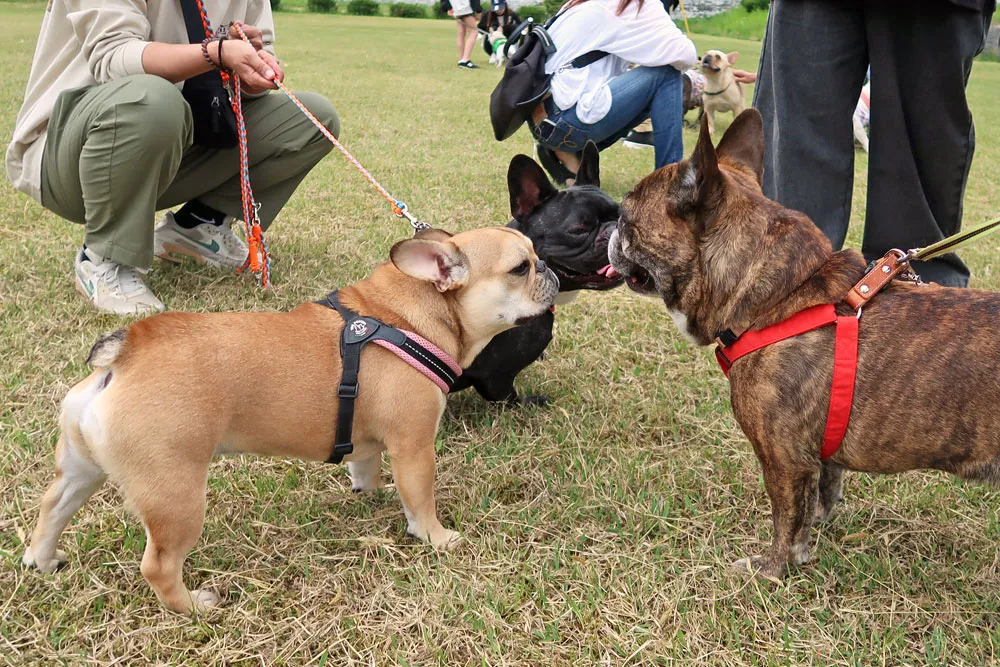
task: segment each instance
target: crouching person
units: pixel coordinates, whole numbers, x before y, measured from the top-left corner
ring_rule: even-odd
[[[76,286],[99,310],[122,315],[162,311],[164,306],[142,280],[156,255],[175,261],[185,257],[200,263],[229,268],[241,267],[249,250],[230,228],[236,217],[242,218],[238,150],[220,68],[240,76],[251,163],[250,170],[262,227],[266,229],[304,177],[332,147],[310,121],[282,94],[268,94],[284,76],[273,49],[273,21],[268,0],[202,0],[211,27],[224,26],[213,34],[200,20],[200,0],[146,4],[120,0],[91,3],[80,0],[51,0],[44,16],[24,100],[6,156],[8,175],[16,187],[61,217],[85,226],[85,240],[75,257]],[[299,99],[337,136],[340,121],[331,102],[318,94],[303,93]],[[177,212],[168,212],[154,229],[155,211],[182,205]],[[242,22],[250,44],[242,40],[231,22]]]

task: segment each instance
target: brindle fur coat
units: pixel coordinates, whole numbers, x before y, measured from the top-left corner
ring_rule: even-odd
[[[759,457],[772,506],[773,542],[766,556],[739,562],[767,577],[777,577],[809,558],[808,538],[812,521],[826,519],[841,496],[843,470],[890,474],[920,468],[941,469],[969,480],[1000,481],[1000,382],[996,369],[1000,354],[1000,338],[992,332],[1000,316],[1000,296],[994,293],[895,281],[865,307],[860,320],[858,368],[851,420],[840,450],[824,462],[819,459],[831,388],[835,330],[830,326],[771,345],[737,360],[730,371],[731,401],[735,416]],[[857,250],[832,251],[830,243],[808,217],[764,198],[760,187],[764,141],[759,113],[749,109],[736,119],[715,149],[704,124],[693,157],[648,175],[623,201],[623,215],[610,249],[613,266],[634,290],[659,295],[685,335],[700,345],[710,345],[727,328],[738,333],[771,325],[815,304],[835,303],[839,314],[854,313],[842,300],[864,273],[865,263]]]

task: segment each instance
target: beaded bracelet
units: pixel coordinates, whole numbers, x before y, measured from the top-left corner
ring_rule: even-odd
[[[211,58],[208,52],[208,44],[214,39],[210,38],[205,38],[201,43],[201,49],[203,56],[206,60],[212,67],[214,69],[219,68],[216,64]],[[221,49],[220,54],[221,56]]]

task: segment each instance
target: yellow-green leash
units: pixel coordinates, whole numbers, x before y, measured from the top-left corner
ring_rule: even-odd
[[[979,238],[1000,230],[1000,219],[990,221],[968,230],[962,231],[924,248],[912,249],[905,253],[903,261],[919,260],[924,261],[938,257],[946,253],[953,252],[968,245]]]

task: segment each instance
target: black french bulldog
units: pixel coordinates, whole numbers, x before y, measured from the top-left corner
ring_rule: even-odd
[[[570,301],[577,290],[608,290],[621,284],[621,277],[609,278],[605,274],[609,267],[608,242],[620,215],[619,204],[599,187],[599,152],[594,142],[588,142],[584,149],[575,184],[564,190],[556,190],[538,163],[524,155],[516,155],[509,164],[508,181],[512,219],[508,226],[522,232],[532,240],[536,253],[556,274],[560,282],[560,293],[570,298],[557,298],[557,303]],[[521,371],[540,357],[552,339],[554,313],[550,311],[523,325],[497,335],[464,371],[453,391],[474,387],[485,400],[527,404],[546,404],[545,396],[518,397],[513,381]]]

